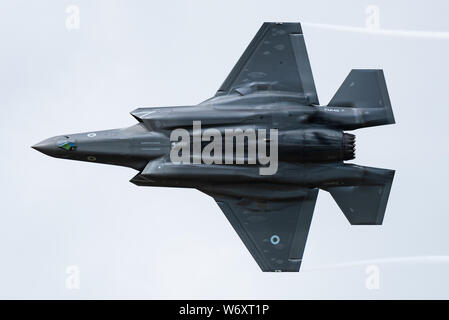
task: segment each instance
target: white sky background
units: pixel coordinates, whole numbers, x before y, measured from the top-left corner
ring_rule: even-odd
[[[328,193],[320,191],[300,273],[262,273],[214,201],[198,191],[181,189],[140,188],[128,182],[137,172],[126,168],[54,159],[30,149],[31,145],[54,135],[129,126],[136,122],[128,112],[142,106],[194,105],[214,94],[264,21],[294,21],[364,28],[366,24],[368,5],[378,5],[381,30],[449,32],[448,1],[442,1],[217,1],[0,1],[0,252],[0,298],[245,298],[449,298],[449,234],[448,170],[449,64],[449,40],[444,34],[440,37],[357,32],[306,25],[303,29],[321,104],[326,104],[352,68],[384,68],[397,125],[357,130],[357,164],[394,169],[396,173],[383,226],[350,226]],[[66,29],[66,9],[72,3],[80,8],[80,29]],[[80,289],[68,290],[66,267],[76,265],[80,271]],[[379,289],[366,286],[373,263],[379,270]]]

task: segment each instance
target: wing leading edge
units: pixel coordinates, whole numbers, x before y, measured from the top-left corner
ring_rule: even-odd
[[[319,104],[310,64],[308,57],[300,23],[264,23],[226,79],[216,94],[216,96],[224,95],[237,92],[243,95],[254,91],[267,90],[292,92],[303,94],[310,104]]]
[[[299,271],[317,197],[318,189],[305,189],[301,191],[304,196],[295,198],[274,200],[259,200],[243,197],[232,197],[208,193],[214,198],[237,233],[260,267],[264,272],[271,271],[295,272]]]

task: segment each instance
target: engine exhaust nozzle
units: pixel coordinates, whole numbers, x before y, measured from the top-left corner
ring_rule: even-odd
[[[343,160],[350,160],[355,159],[355,135],[347,133],[343,133]]]

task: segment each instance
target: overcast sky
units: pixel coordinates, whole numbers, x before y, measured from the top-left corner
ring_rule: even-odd
[[[153,1],[23,1],[2,0],[0,4],[0,146],[2,150],[0,160],[0,298],[230,298],[241,299],[264,298],[449,298],[449,205],[447,193],[448,170],[449,66],[449,3],[443,0],[428,2],[390,1]],[[138,107],[193,105],[213,95],[264,21],[302,22],[307,46],[320,102],[326,104],[352,68],[378,68],[384,70],[397,125],[357,130],[357,164],[397,170],[383,226],[351,226],[328,193],[320,191],[300,273],[262,273],[212,198],[195,190],[138,187],[128,182],[137,172],[126,168],[54,159],[32,150],[31,145],[54,135],[131,126],[136,122],[128,113]]]

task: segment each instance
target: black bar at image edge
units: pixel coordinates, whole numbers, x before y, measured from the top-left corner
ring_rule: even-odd
[[[312,312],[313,316],[322,316],[331,313],[348,316],[356,310],[363,310],[371,316],[385,317],[385,312],[398,311],[403,316],[408,314],[416,316],[420,313],[427,316],[437,312],[447,312],[449,305],[448,301],[392,300],[257,300],[61,300],[57,301],[45,300],[28,300],[22,301],[4,300],[0,302],[0,307],[4,312],[10,309],[16,316],[25,313],[29,313],[34,316],[43,313],[47,315],[58,315],[64,318],[72,316],[90,316],[97,315],[128,316],[139,313],[139,318],[148,319],[152,318],[161,319],[278,319],[282,316],[289,315],[296,315],[300,317],[306,311]]]

